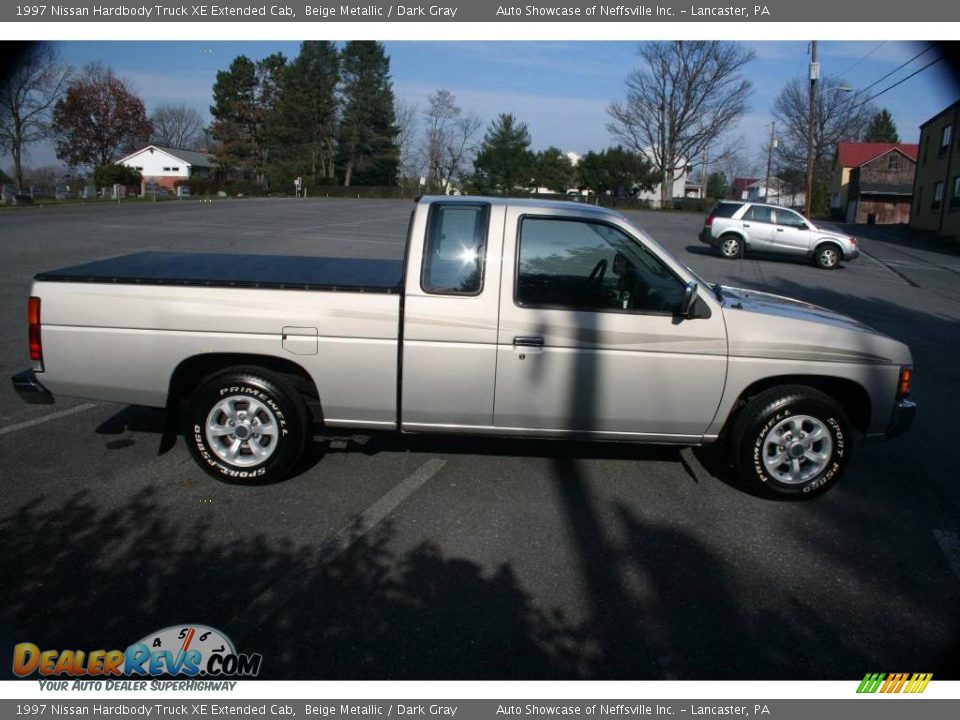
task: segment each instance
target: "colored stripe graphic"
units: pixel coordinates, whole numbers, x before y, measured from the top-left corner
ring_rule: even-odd
[[[878,693],[885,694],[908,693],[915,694],[924,692],[932,677],[932,673],[866,673],[857,689],[856,693]]]

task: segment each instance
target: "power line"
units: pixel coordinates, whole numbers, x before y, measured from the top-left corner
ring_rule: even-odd
[[[844,70],[837,74],[841,76],[858,66],[862,62],[867,59],[883,46],[886,44],[886,41],[882,41],[865,55],[856,61],[851,65]]]
[[[851,112],[861,107],[872,100],[882,95],[917,75],[943,59],[943,56],[937,58],[905,77],[884,89],[865,99],[865,100],[850,108],[847,112]]]
[[[864,93],[877,85],[884,80],[888,78],[906,66],[935,47],[935,44],[931,44],[923,50],[912,57],[908,60],[858,92],[858,94]]]

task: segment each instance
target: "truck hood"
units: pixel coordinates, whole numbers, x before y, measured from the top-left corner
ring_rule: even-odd
[[[790,298],[753,290],[722,286],[723,312],[727,324],[730,355],[800,360],[881,364],[911,364],[910,349],[904,344],[852,318],[819,306]]]

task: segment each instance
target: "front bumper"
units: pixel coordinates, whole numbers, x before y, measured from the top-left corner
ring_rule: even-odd
[[[850,260],[855,259],[860,256],[860,251],[859,247],[854,247],[853,249],[844,253],[844,260]]]
[[[904,399],[897,402],[894,406],[890,425],[885,433],[886,437],[895,437],[903,434],[909,430],[913,423],[915,416],[917,407],[917,403],[908,399]]]
[[[50,404],[54,403],[53,395],[39,382],[33,370],[25,370],[11,377],[11,382],[14,389],[24,402],[31,404]]]

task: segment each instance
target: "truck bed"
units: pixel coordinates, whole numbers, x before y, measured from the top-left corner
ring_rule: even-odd
[[[243,287],[271,289],[312,290],[368,293],[399,294],[402,284],[402,260],[237,254],[158,252],[143,252],[39,273],[34,277],[37,281],[220,287]]]

